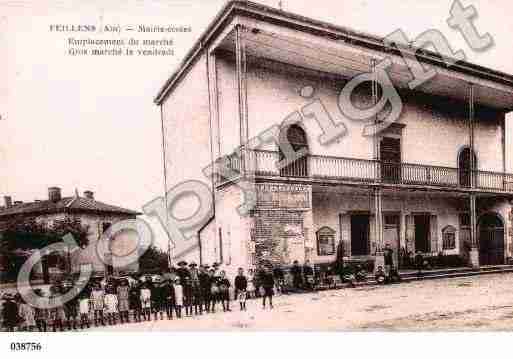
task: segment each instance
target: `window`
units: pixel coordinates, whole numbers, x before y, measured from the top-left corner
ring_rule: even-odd
[[[102,233],[104,233],[111,227],[111,223],[109,222],[105,222],[103,223],[102,224]]]
[[[222,263],[223,263],[223,246],[222,229],[220,228],[218,229],[219,239],[219,262]]]
[[[308,154],[308,146],[306,134],[300,126],[294,124],[285,128],[286,132],[286,140],[288,143],[281,144],[280,149],[280,161],[284,160],[285,156],[281,148],[287,145],[291,146],[293,151],[298,152],[304,149]],[[303,155],[280,169],[280,176],[285,177],[308,177],[308,168],[307,155]]]
[[[381,172],[383,180],[390,183],[396,183],[400,182],[401,168],[401,142],[400,138],[385,137],[381,139],[380,146]]]
[[[477,158],[474,152],[470,148],[466,147],[459,153],[458,160],[458,164],[459,182],[460,186],[467,187],[471,187],[472,183],[472,175],[474,170],[478,168],[477,163]]]
[[[469,213],[461,213],[460,216],[460,227],[466,228],[471,226],[471,222],[470,215]]]
[[[442,230],[443,242],[443,250],[446,250],[455,249],[456,245],[456,229],[452,226],[449,225]]]
[[[329,227],[323,227],[317,231],[317,251],[319,256],[331,255],[335,254],[335,233],[337,232]]]

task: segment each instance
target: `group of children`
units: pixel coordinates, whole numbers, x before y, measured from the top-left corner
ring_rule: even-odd
[[[165,314],[167,319],[182,318],[183,312],[188,316],[215,312],[217,303],[221,303],[224,312],[230,312],[230,292],[231,284],[224,271],[219,269],[219,265],[215,264],[211,267],[204,265],[198,268],[196,264],[181,261],[166,279],[154,281],[149,276],[131,286],[126,278],[116,282],[110,280],[103,288],[100,283],[90,283],[76,296],[62,305],[58,305],[50,309],[41,308],[26,303],[20,295],[3,295],[4,303],[2,309],[3,326],[9,331],[19,330],[26,331],[55,331],[89,328],[92,324],[96,326],[115,325],[118,321],[122,323],[150,321],[153,313],[154,320],[163,319]],[[234,293],[242,311],[246,311],[246,299],[255,295],[252,272],[247,278],[240,267],[234,281]],[[264,309],[268,298],[271,309],[274,284],[274,279],[271,268],[264,270],[260,277]],[[70,289],[62,285],[53,285],[47,298],[48,303],[66,293]],[[44,298],[42,290],[36,290],[36,294]]]

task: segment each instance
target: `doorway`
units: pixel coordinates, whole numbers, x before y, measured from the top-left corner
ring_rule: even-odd
[[[474,152],[470,148],[466,147],[459,153],[458,160],[458,172],[459,182],[460,186],[469,188],[472,184],[473,170],[477,168],[477,158]]]
[[[391,183],[401,183],[401,142],[400,138],[383,137],[380,142],[381,175],[384,182]]]
[[[369,247],[369,235],[370,223],[369,219],[371,217],[367,214],[355,214],[351,216],[351,256],[369,255],[370,252]]]
[[[493,265],[504,264],[504,226],[503,222],[499,216],[493,213],[489,213],[482,216],[479,222],[479,261],[481,265]]]
[[[423,214],[414,216],[415,228],[415,251],[419,251],[423,253],[430,253],[430,244],[429,246],[430,238],[430,215]]]
[[[397,214],[384,214],[384,220],[383,239],[385,245],[389,245],[393,252],[393,260],[394,266],[398,264],[400,244],[400,216]]]

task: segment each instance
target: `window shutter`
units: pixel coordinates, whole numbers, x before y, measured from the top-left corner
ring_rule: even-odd
[[[374,253],[375,255],[376,247],[376,232],[375,234],[376,228],[376,217],[375,215],[371,215],[369,219],[369,232],[370,230],[369,237],[369,242],[368,246],[369,250],[368,252],[373,255]]]
[[[340,217],[340,226],[341,236],[340,240],[342,241],[343,245],[344,252],[344,256],[350,256],[351,254],[351,228],[350,215],[346,214],[341,214]]]
[[[430,249],[432,253],[437,253],[439,252],[438,239],[438,227],[437,216],[435,215],[431,215],[430,218],[430,245]]]
[[[406,248],[408,252],[415,253],[415,227],[414,216],[412,215],[407,215],[406,218]]]

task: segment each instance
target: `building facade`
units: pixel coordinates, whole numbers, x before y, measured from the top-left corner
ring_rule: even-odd
[[[250,268],[267,261],[282,265],[309,260],[316,263],[334,262],[339,245],[347,260],[370,260],[382,265],[385,244],[391,245],[397,264],[405,256],[421,251],[425,256],[456,255],[470,266],[505,264],[513,253],[513,177],[507,163],[506,134],[506,115],[513,107],[513,76],[460,61],[449,67],[430,52],[411,49],[418,61],[437,70],[436,77],[412,90],[407,84],[413,77],[399,50],[386,45],[382,39],[250,2],[232,1],[226,5],[187,56],[176,73],[165,84],[154,101],[161,107],[167,187],[188,180],[199,180],[211,185],[215,206],[214,215],[198,232],[199,250],[175,257],[193,258],[204,263],[221,262],[233,272],[238,267]],[[387,75],[401,99],[402,107],[397,119],[388,124],[387,117],[393,111],[387,107],[365,120],[349,119],[346,109],[354,107],[368,108],[377,104],[383,92],[378,85],[376,64],[386,58],[391,61]],[[340,93],[358,74],[369,74],[370,80],[353,89],[349,103]],[[255,195],[255,206],[242,215],[239,206],[248,201],[248,187]],[[301,155],[285,163],[288,148]],[[214,163],[215,175],[207,178],[204,169]]]
[[[77,219],[82,226],[87,227],[88,245],[69,254],[63,253],[59,256],[54,256],[47,262],[49,274],[58,277],[70,270],[74,273],[79,272],[82,265],[92,265],[93,272],[101,275],[121,270],[129,272],[138,271],[138,263],[134,263],[126,268],[116,268],[116,264],[112,266],[106,265],[106,261],[101,259],[97,252],[97,244],[104,232],[113,224],[122,220],[135,219],[139,212],[107,204],[96,200],[92,191],[85,191],[82,197],[77,192],[74,196],[63,197],[60,188],[51,186],[48,190],[48,199],[25,203],[19,201],[13,202],[10,196],[4,196],[4,206],[0,208],[0,228],[4,228],[9,221],[18,220],[16,221],[33,220],[50,228],[54,223],[67,219]],[[110,249],[112,253],[124,253],[134,245],[134,238],[124,234],[112,238],[113,243]],[[36,275],[43,275],[43,264],[39,263],[35,269]],[[31,255],[30,250],[24,255]],[[9,263],[3,263],[4,268]]]

